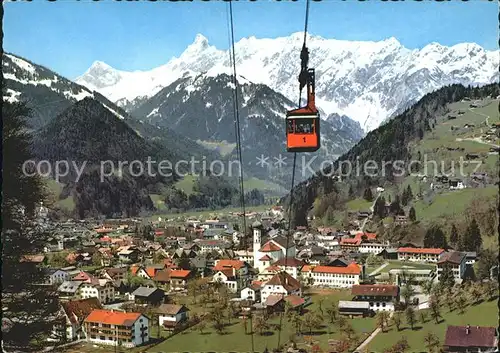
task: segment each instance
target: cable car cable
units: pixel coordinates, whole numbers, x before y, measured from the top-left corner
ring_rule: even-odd
[[[248,258],[248,249],[246,231],[247,230],[246,223],[245,194],[244,196],[243,168],[240,125],[239,114],[238,93],[237,89],[238,85],[236,66],[235,51],[234,30],[234,26],[232,6],[232,0],[227,3],[229,3],[230,37],[231,44],[230,49],[230,65],[232,62],[233,76],[233,87],[234,91],[233,96],[233,108],[235,116],[235,129],[237,145],[237,151],[240,168],[239,184],[240,196],[240,205],[242,209],[243,225],[243,241],[247,256]],[[249,321],[250,319],[251,343],[251,352],[254,353],[254,337],[252,321],[252,315],[250,312]]]
[[[300,109],[301,101],[301,97],[303,86],[303,72],[307,73],[307,67],[309,55],[308,50],[306,46],[308,23],[309,15],[309,0],[305,0],[306,2],[305,24],[304,31],[304,39],[300,57],[301,57],[301,72],[299,76],[299,80],[300,84],[299,89],[299,101],[298,105]],[[293,208],[295,176],[297,152],[294,152],[292,175],[291,187],[290,191],[289,214],[288,230],[286,238],[285,261],[284,263],[285,271],[287,267],[288,252],[292,221],[292,208]],[[281,348],[280,347],[280,343],[284,310],[280,316],[278,335],[277,349]]]

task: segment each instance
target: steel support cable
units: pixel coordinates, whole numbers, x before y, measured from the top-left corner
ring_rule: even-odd
[[[239,184],[240,196],[240,205],[242,209],[243,224],[243,228],[242,232],[243,236],[243,243],[248,256],[248,246],[246,232],[247,228],[246,223],[246,215],[245,200],[243,176],[242,147],[241,149],[241,137],[239,113],[238,92],[237,90],[238,84],[236,68],[234,32],[234,26],[232,6],[232,0],[228,2],[229,6],[230,38],[231,43],[230,50],[230,64],[232,64],[233,74],[233,88],[234,92],[233,97],[233,108],[235,116],[235,130],[237,145],[237,152],[240,168]],[[250,323],[251,339],[251,352],[254,353],[254,337],[251,312],[249,318]]]
[[[285,270],[287,266],[289,242],[291,234],[293,202],[294,200],[295,173],[296,167],[296,162],[297,152],[294,152],[292,173],[292,177],[290,193],[289,212],[288,229],[286,239],[285,259],[284,264]],[[308,52],[306,46],[308,24],[309,14],[309,0],[305,0],[306,2],[305,24],[304,29],[304,37],[302,50],[301,55],[301,75],[299,76],[299,81],[301,81],[301,77],[304,72],[304,69],[307,74],[307,70]],[[278,340],[277,349],[280,349],[282,327],[282,323],[284,315],[283,311],[280,316],[280,320],[278,334]],[[298,105],[300,109],[301,102],[302,83],[299,87],[299,101]]]

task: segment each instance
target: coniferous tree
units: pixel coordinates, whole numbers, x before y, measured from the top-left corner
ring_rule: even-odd
[[[365,189],[363,197],[364,199],[371,202],[372,200],[373,202],[373,195],[371,190],[372,189],[368,187],[368,188]]]
[[[385,199],[382,195],[381,197],[379,197],[375,203],[374,210],[374,214],[380,219],[382,219],[386,217],[387,216],[386,212],[385,203]]]
[[[440,275],[439,281],[442,286],[447,289],[451,289],[454,285],[455,281],[451,267],[447,264],[445,264],[442,271]]]
[[[2,109],[3,123],[3,171],[9,171],[3,174],[2,221],[2,304],[4,308],[3,317],[14,321],[13,325],[7,332],[3,330],[3,341],[5,345],[11,345],[22,347],[28,346],[33,338],[47,336],[58,319],[55,314],[59,308],[56,292],[52,288],[39,285],[45,283],[45,273],[43,267],[24,256],[41,254],[47,236],[39,227],[36,221],[36,208],[45,200],[46,195],[43,183],[39,175],[29,176],[22,171],[23,163],[32,158],[30,149],[31,141],[31,136],[27,131],[26,117],[30,116],[31,112],[23,103],[10,103],[4,101]]]
[[[410,185],[408,185],[406,190],[407,198],[407,202],[408,202],[412,201],[413,197],[414,197]]]
[[[395,199],[390,205],[390,213],[395,216],[398,215],[404,214],[404,212],[401,207],[399,195],[396,195]]]
[[[467,239],[466,244],[469,251],[474,251],[478,252],[481,248],[482,244],[482,240],[480,232],[479,227],[475,219],[473,219],[466,232],[467,236]]]
[[[450,243],[454,245],[457,245],[459,238],[458,230],[455,225],[456,224],[452,224],[451,231],[450,230],[450,235],[449,240],[450,238]]]
[[[445,249],[449,246],[447,246],[446,238],[443,232],[439,226],[435,225],[432,225],[427,231],[424,237],[424,247],[431,248],[440,248]]]
[[[409,211],[409,217],[410,221],[415,222],[416,220],[416,212],[414,208],[415,207],[411,207]]]
[[[350,185],[349,188],[348,194],[349,198],[353,198],[355,195],[352,185]]]

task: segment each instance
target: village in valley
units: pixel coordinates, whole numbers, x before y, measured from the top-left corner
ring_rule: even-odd
[[[475,251],[458,252],[450,248],[426,248],[410,243],[390,243],[377,233],[362,230],[372,211],[356,214],[349,231],[326,227],[298,227],[287,237],[284,209],[280,205],[246,213],[247,238],[238,230],[242,225],[242,214],[238,212],[219,212],[216,217],[173,215],[167,218],[68,221],[57,223],[48,220],[45,208],[39,207],[39,222],[53,233],[42,254],[25,256],[20,266],[42,266],[46,272],[46,291],[56,291],[60,301],[59,320],[46,340],[58,350],[68,352],[146,351],[150,352],[201,351],[252,351],[273,351],[279,348],[292,352],[334,352],[473,351],[490,352],[497,346],[496,309],[498,267],[494,266],[479,278],[474,273],[480,259]]]

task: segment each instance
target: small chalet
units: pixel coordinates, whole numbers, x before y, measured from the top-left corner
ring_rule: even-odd
[[[498,352],[498,335],[496,327],[483,327],[466,325],[468,326],[448,326],[446,332],[443,347],[445,352]]]
[[[268,296],[273,295],[283,295],[285,296],[295,294],[301,297],[301,287],[300,282],[287,273],[285,272],[280,272],[275,275],[268,281],[262,286],[261,294],[261,298],[262,302],[266,301]]]
[[[159,324],[168,330],[172,330],[176,328],[180,324],[188,320],[188,311],[190,310],[183,305],[167,304],[163,304],[158,307],[156,311],[159,315]]]
[[[252,284],[242,289],[240,294],[240,298],[243,300],[250,300],[256,302],[260,302],[261,296],[261,287],[262,283],[258,281],[253,281]]]
[[[165,292],[159,288],[145,287],[139,287],[132,293],[134,300],[136,304],[148,304],[157,305],[163,302],[165,297]]]
[[[367,285],[363,284],[361,285],[353,285],[351,291],[351,295],[353,295],[352,301],[359,302],[368,302],[369,309],[375,311],[395,311],[394,303],[399,302],[399,287],[394,285]]]

